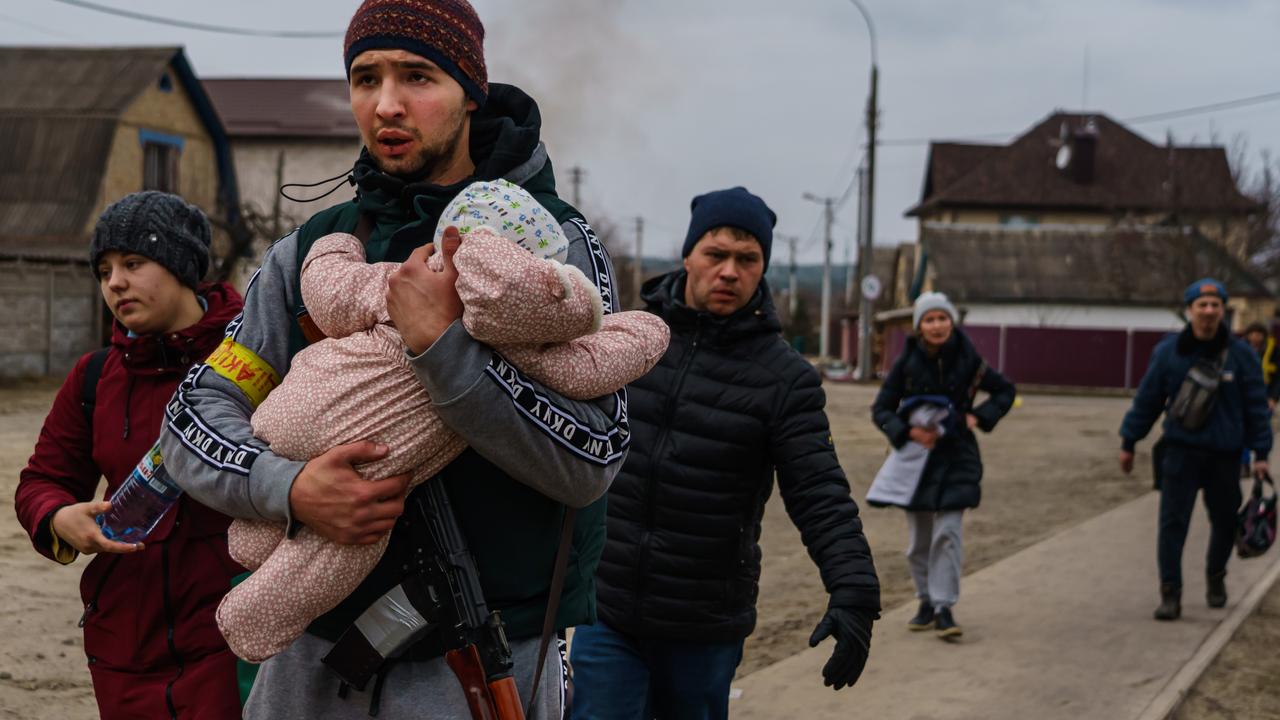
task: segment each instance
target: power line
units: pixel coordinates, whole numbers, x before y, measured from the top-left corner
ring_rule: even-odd
[[[80,8],[151,23],[201,31],[242,36],[299,39],[331,38],[344,36],[344,32],[324,31],[284,31],[251,29],[192,22],[141,13],[99,4],[85,0],[52,0],[52,1]]]
[[[1220,110],[1231,109],[1280,100],[1280,91],[1188,108],[1187,108],[1125,119],[1123,122],[1134,123],[1142,123],[1195,115]]]
[[[0,14],[0,19],[6,20],[15,24],[50,36],[72,41],[77,42],[83,42],[85,38],[73,36],[59,31],[54,30],[17,18],[4,14]]]
[[[1219,102],[1137,116],[1122,118],[1120,122],[1128,124],[1139,124],[1188,117],[1223,110],[1233,109],[1272,102],[1280,100],[1280,91],[1267,93]],[[934,142],[934,138],[901,138],[878,141],[877,146],[915,146],[928,144]],[[1025,130],[962,136],[958,140],[980,140],[1003,139],[1018,135]]]

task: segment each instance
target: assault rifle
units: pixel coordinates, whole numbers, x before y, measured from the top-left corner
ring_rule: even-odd
[[[429,480],[421,492],[411,493],[405,512],[412,513],[417,570],[368,608],[341,637],[323,661],[344,680],[361,691],[384,664],[430,632],[438,632],[444,647],[449,648],[444,657],[463,688],[473,720],[524,720],[525,716],[511,671],[513,658],[499,613],[487,609],[473,556],[458,525],[441,478]]]

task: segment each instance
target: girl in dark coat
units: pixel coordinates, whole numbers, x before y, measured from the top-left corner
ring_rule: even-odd
[[[915,301],[913,315],[916,335],[910,339],[883,384],[873,405],[873,419],[896,449],[911,441],[930,449],[929,457],[911,501],[905,507],[911,539],[907,555],[920,604],[919,611],[907,626],[914,631],[935,628],[942,639],[959,638],[961,631],[950,610],[958,599],[962,560],[962,512],[978,506],[983,468],[973,428],[989,432],[1014,404],[1015,386],[984,362],[965,334],[956,325],[956,310],[942,293],[924,293]],[[904,403],[917,396],[941,396],[949,400],[951,412],[942,430],[912,426],[907,422]],[[989,400],[974,408],[974,397],[979,390],[989,393]]]
[[[167,405],[190,366],[203,360],[223,339],[225,326],[240,313],[242,298],[229,284],[199,284],[209,264],[210,225],[201,211],[170,194],[148,192],[132,194],[105,210],[91,240],[91,266],[115,321],[111,346],[102,364],[93,407],[82,405],[91,353],[76,363],[57,395],[14,497],[18,516],[40,554],[67,565],[81,553],[95,555],[80,579],[85,652],[101,717],[105,720],[146,718],[217,719],[240,717],[235,660],[216,627],[213,611],[241,568],[230,559],[226,546],[227,518],[183,495],[142,544],[108,541],[94,519],[111,505],[95,497],[101,476],[107,480],[102,499],[111,496],[155,442],[165,422]]]

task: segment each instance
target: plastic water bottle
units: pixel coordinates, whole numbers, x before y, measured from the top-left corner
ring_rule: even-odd
[[[163,467],[163,458],[158,442],[144,456],[126,480],[109,499],[112,508],[96,517],[97,522],[108,539],[125,543],[136,543],[145,539],[183,492],[172,480]]]

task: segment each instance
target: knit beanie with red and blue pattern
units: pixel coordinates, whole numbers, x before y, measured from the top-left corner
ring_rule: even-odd
[[[344,62],[348,78],[353,60],[363,52],[376,49],[401,49],[423,57],[433,62],[457,81],[469,97],[479,105],[483,105],[488,94],[488,82],[483,50],[484,28],[476,12],[467,0],[364,0],[350,22],[344,41]]]

